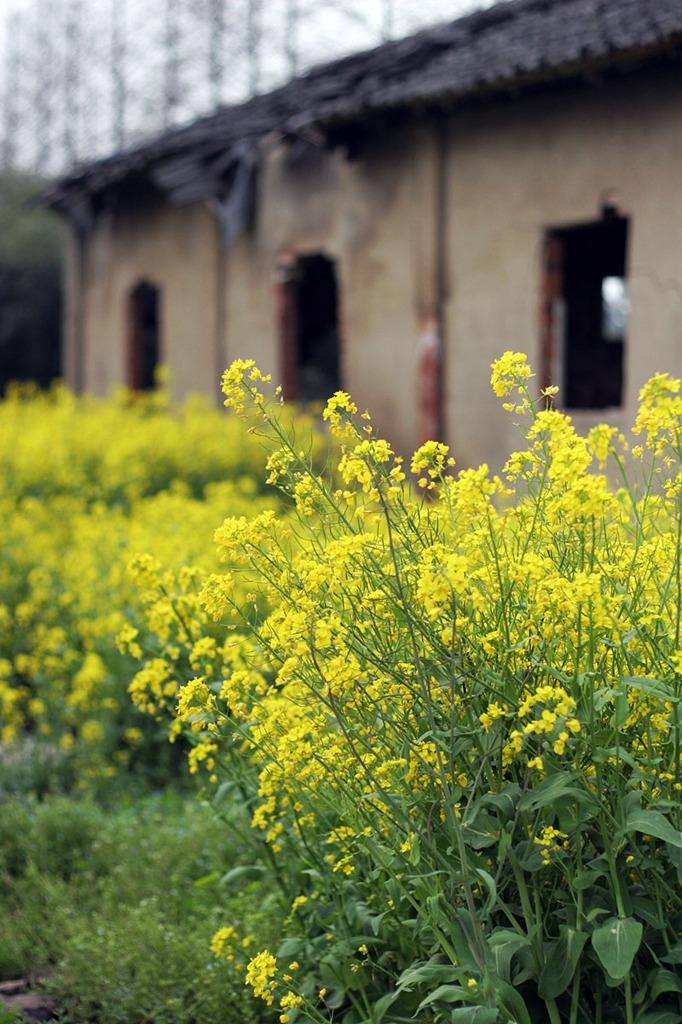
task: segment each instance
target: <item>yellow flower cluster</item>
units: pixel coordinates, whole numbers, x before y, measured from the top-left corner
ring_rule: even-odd
[[[334,976],[333,956],[324,958],[335,983],[361,987],[366,969],[347,940],[352,908],[363,907],[363,928],[391,929],[396,949],[408,914],[424,960],[437,953],[476,999],[476,972],[492,961],[480,934],[494,918],[500,893],[505,892],[499,928],[526,935],[538,961],[567,921],[570,857],[607,879],[618,877],[626,816],[652,824],[653,838],[677,836],[660,820],[675,804],[682,785],[678,714],[682,651],[682,567],[679,471],[681,411],[674,382],[658,378],[643,394],[639,423],[652,458],[662,460],[661,487],[650,467],[632,461],[622,436],[605,426],[582,438],[566,415],[530,395],[531,372],[523,355],[507,352],[493,367],[492,386],[501,397],[517,392],[511,409],[527,416],[524,447],[510,456],[501,477],[491,477],[487,466],[455,472],[446,447],[435,440],[417,450],[410,464],[426,494],[414,495],[390,446],[361,423],[350,397],[339,391],[329,402],[324,417],[342,444],[339,458],[322,474],[258,389],[263,379],[251,361],[239,362],[225,374],[226,396],[243,415],[255,411],[274,439],[266,473],[289,498],[289,513],[264,508],[229,516],[214,534],[225,572],[186,573],[143,559],[135,565],[147,615],[145,627],[120,633],[129,650],[155,637],[158,643],[133,683],[133,696],[147,711],[173,714],[172,732],[190,737],[192,769],[204,765],[215,779],[227,763],[246,790],[253,823],[275,859],[295,868],[286,921],[291,928],[319,927],[319,909],[301,879],[324,888],[330,932],[319,941],[338,942],[345,961]],[[291,1016],[301,1004],[291,976],[278,977],[276,959],[266,949],[250,962],[246,978],[259,996]],[[453,907],[471,925],[462,959],[453,953]],[[97,684],[97,662],[91,662],[81,684],[84,704]],[[623,485],[615,490],[601,464],[614,459]],[[539,924],[546,912],[553,922],[543,939]],[[608,896],[623,917],[620,890]],[[309,980],[307,992],[318,991],[324,975]],[[582,913],[582,896],[568,917]]]
[[[228,509],[237,516],[273,505],[260,491],[265,458],[258,440],[197,398],[172,413],[163,391],[137,397],[121,391],[108,401],[74,396],[59,387],[48,393],[17,387],[0,404],[0,465],[3,481],[0,511],[3,523],[3,557],[0,562],[0,738],[5,745],[21,737],[27,728],[60,748],[73,760],[84,783],[121,767],[154,763],[154,729],[132,704],[126,690],[143,656],[148,660],[130,689],[137,706],[153,714],[176,707],[178,686],[193,676],[206,675],[211,650],[194,625],[199,585],[214,569],[214,613],[231,595],[217,556],[206,539]],[[125,568],[139,552],[147,552],[130,575]],[[197,648],[183,651],[196,632]],[[139,590],[147,606],[140,607]]]
[[[216,958],[223,958],[232,964],[235,970],[241,971],[244,967],[243,957],[245,950],[254,942],[254,938],[251,934],[242,938],[234,926],[224,926],[215,933],[210,944],[210,949]]]
[[[249,961],[246,971],[245,982],[253,987],[255,996],[262,998],[268,1005],[272,1005],[274,1001],[273,990],[276,984],[277,963],[275,958],[267,949],[260,952]]]

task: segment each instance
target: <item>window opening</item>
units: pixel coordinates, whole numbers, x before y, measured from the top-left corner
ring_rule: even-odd
[[[159,362],[160,346],[160,290],[146,282],[140,282],[130,294],[129,307],[130,307],[128,385],[135,390],[152,390],[156,385],[156,370]]]
[[[287,269],[281,313],[281,330],[283,347],[285,394],[287,400],[308,403],[325,402],[340,386],[340,357],[337,276],[335,262],[320,254],[298,258],[293,266]]]
[[[602,221],[549,231],[546,239],[545,258],[545,337],[543,341],[544,379],[560,387],[560,399],[565,407],[575,409],[599,409],[622,406],[625,341],[630,308],[626,275],[628,220],[608,210]]]

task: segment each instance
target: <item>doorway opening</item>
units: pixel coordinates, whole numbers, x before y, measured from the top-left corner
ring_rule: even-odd
[[[147,282],[141,282],[130,292],[129,303],[128,386],[134,390],[152,390],[156,385],[156,372],[160,355],[160,290]]]
[[[325,403],[330,396],[341,387],[338,297],[338,288],[335,262],[320,253],[298,258],[288,270],[283,286],[281,327],[285,386],[285,399],[305,404]]]
[[[601,409],[621,406],[623,401],[624,355],[629,308],[626,268],[628,219],[607,211],[602,220],[548,231],[545,242],[545,283],[543,329],[543,382],[559,385],[559,402],[568,409]]]

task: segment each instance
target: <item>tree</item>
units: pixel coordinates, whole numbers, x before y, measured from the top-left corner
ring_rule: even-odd
[[[20,145],[20,127],[21,123],[20,100],[22,81],[22,67],[20,43],[23,25],[21,14],[15,13],[8,20],[6,28],[5,57],[5,77],[3,103],[3,125],[2,148],[0,156],[0,165],[13,166],[17,163]]]
[[[31,79],[33,87],[33,108],[35,115],[35,135],[36,147],[35,166],[39,172],[44,173],[49,169],[52,156],[53,137],[55,121],[54,99],[55,75],[55,56],[53,44],[53,6],[50,0],[36,0],[32,39],[30,51],[31,65]]]
[[[208,0],[207,24],[208,36],[208,76],[211,106],[216,107],[222,102],[225,70],[227,14],[225,0]]]
[[[63,88],[63,122],[62,127],[63,157],[68,165],[74,164],[78,156],[78,145],[80,110],[82,63],[81,53],[82,39],[82,0],[66,0],[64,14],[64,57],[62,82]]]
[[[126,5],[125,0],[113,0],[111,7],[111,91],[112,135],[115,148],[122,149],[126,141],[126,126],[127,106],[129,82],[126,72]]]
[[[10,380],[34,380],[44,387],[60,374],[62,225],[59,218],[41,204],[40,198],[47,184],[45,179],[23,173],[9,167],[0,172],[0,394]]]
[[[252,95],[258,92],[261,84],[262,62],[262,40],[263,26],[262,22],[263,6],[263,0],[247,0],[247,9],[245,43],[245,52],[247,65],[248,83],[248,92]]]

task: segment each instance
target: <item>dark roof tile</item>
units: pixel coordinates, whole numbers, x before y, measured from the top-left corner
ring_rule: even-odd
[[[517,81],[549,80],[591,63],[603,64],[631,54],[640,56],[682,44],[682,0],[507,0],[492,7],[360,53],[315,68],[270,93],[218,111],[137,148],[78,168],[56,186],[50,198],[54,205],[68,207],[69,196],[102,191],[129,174],[165,162],[161,178],[174,180],[175,170],[166,162],[207,146],[213,152],[228,153],[239,141],[277,131],[284,132],[356,119],[388,108],[466,98],[495,87],[512,88]],[[182,181],[182,167],[178,165],[178,178]]]

